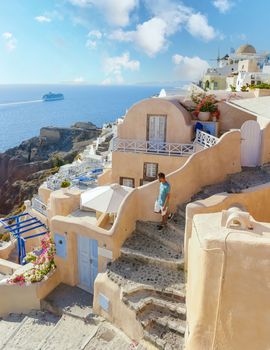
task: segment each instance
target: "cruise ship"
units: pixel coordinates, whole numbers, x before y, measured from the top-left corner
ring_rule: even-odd
[[[54,93],[50,92],[47,94],[43,95],[42,100],[48,102],[46,101],[50,101],[63,100],[64,99],[64,95],[61,93]]]

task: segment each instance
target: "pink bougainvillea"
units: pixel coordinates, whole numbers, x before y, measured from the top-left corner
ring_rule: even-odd
[[[41,239],[41,247],[33,251],[28,253],[25,258],[25,262],[30,262],[33,264],[33,268],[26,271],[21,274],[15,276],[10,278],[8,282],[11,284],[17,284],[21,285],[39,282],[44,279],[46,279],[49,272],[53,271],[56,267],[54,260],[55,252],[55,245],[51,237],[50,232]]]

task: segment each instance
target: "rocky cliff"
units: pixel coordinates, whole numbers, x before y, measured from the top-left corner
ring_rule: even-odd
[[[22,204],[24,200],[29,199],[36,193],[40,185],[52,172],[57,171],[59,166],[63,164],[72,162],[76,155],[95,139],[99,136],[101,130],[91,123],[84,123],[80,122],[69,128],[47,127],[41,129],[39,137],[35,137],[23,142],[17,147],[10,149],[3,153],[0,153],[0,215],[6,215]]]

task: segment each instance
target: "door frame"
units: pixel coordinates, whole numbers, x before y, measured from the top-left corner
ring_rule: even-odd
[[[150,121],[150,117],[165,117],[165,121],[164,136],[164,143],[166,142],[167,138],[167,115],[163,114],[147,114],[147,125],[146,136],[146,140],[149,141],[149,135],[150,127],[149,129]]]

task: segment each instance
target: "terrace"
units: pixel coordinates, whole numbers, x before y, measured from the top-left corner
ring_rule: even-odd
[[[124,139],[116,138],[113,139],[113,152],[131,152],[140,153],[161,155],[170,156],[187,156],[191,155],[196,152],[196,145],[200,145],[206,148],[210,147],[216,144],[218,140],[218,138],[205,132],[201,130],[196,130],[196,137],[193,143],[186,144],[178,143],[157,142],[141,140]]]

